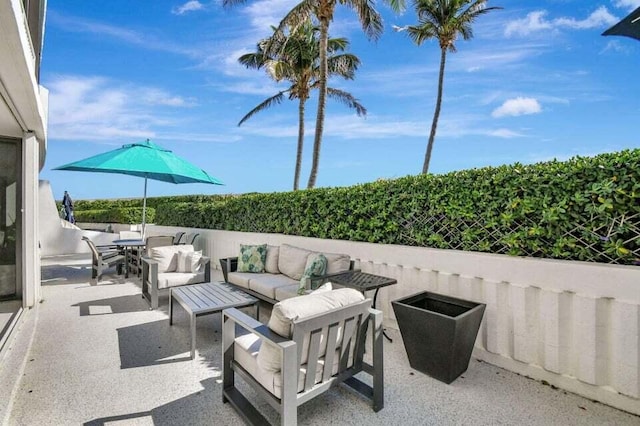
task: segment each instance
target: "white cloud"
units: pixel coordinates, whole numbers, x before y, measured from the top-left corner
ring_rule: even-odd
[[[492,112],[492,116],[496,118],[507,116],[518,116],[541,113],[542,109],[538,101],[534,98],[517,97],[506,101]]]
[[[57,77],[46,83],[50,90],[49,131],[51,139],[99,141],[123,138],[142,138],[155,136],[155,129],[171,125],[175,119],[169,118],[160,107],[183,107],[192,105],[193,101],[172,95],[161,89],[118,83],[102,77],[72,76],[66,75]]]
[[[507,139],[519,137],[523,137],[524,135],[518,132],[513,131],[508,129],[501,128],[499,129],[493,130],[489,132],[489,135],[501,138]]]
[[[515,36],[527,36],[533,33],[544,31],[552,31],[564,28],[573,29],[587,29],[610,26],[618,22],[618,18],[612,15],[605,6],[601,6],[584,19],[580,20],[570,17],[562,17],[554,19],[547,19],[548,11],[542,10],[531,12],[524,18],[515,20],[508,23],[505,28],[505,35],[508,37]]]
[[[182,15],[186,13],[200,10],[204,9],[204,5],[197,0],[190,0],[180,6],[172,8],[172,13],[178,15]]]
[[[614,7],[627,9],[630,11],[634,10],[639,7],[640,7],[640,0],[613,0]]]

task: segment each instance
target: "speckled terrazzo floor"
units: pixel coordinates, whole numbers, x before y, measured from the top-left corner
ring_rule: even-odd
[[[219,313],[198,319],[196,360],[189,360],[189,330],[187,316],[178,308],[174,326],[168,326],[167,297],[161,298],[161,310],[149,311],[147,302],[141,298],[138,280],[109,275],[97,286],[89,286],[90,269],[72,261],[63,266],[44,262],[43,270],[43,302],[38,308],[35,334],[8,419],[8,425],[239,425],[243,423],[232,408],[221,401],[221,334]],[[357,424],[362,425],[501,425],[640,425],[640,418],[542,384],[488,364],[472,360],[468,371],[451,385],[446,385],[409,368],[399,332],[388,330],[395,343],[385,342],[385,408],[377,414],[372,411],[367,401],[343,387],[338,387],[300,407],[298,420],[301,425]],[[279,417],[263,402],[259,407],[273,422]],[[268,314],[268,309],[261,309],[263,316]]]

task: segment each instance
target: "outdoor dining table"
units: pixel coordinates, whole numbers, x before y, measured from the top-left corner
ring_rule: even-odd
[[[144,240],[140,239],[121,239],[117,240],[113,240],[113,244],[124,250],[125,256],[125,278],[128,278],[129,267],[130,265],[131,251],[134,247],[137,248],[144,248],[146,244]]]

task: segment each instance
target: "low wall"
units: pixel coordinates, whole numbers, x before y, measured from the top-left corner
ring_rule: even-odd
[[[212,258],[212,267],[220,269],[218,258],[237,256],[240,244],[266,243],[276,245],[286,243],[314,250],[349,254],[363,271],[395,278],[399,284],[381,289],[378,299],[378,308],[383,310],[386,326],[398,329],[390,301],[411,294],[427,290],[486,303],[487,307],[474,352],[475,357],[504,368],[551,384],[636,414],[640,414],[640,273],[639,267],[513,257],[501,255],[333,240],[327,240],[284,235],[189,229],[188,232],[200,232],[204,253]],[[148,235],[172,235],[182,228],[149,226]]]

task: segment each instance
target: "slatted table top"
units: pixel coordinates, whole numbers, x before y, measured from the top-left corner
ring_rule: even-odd
[[[182,305],[196,315],[220,311],[229,308],[246,306],[258,303],[257,299],[228,284],[222,283],[203,283],[183,286],[172,289],[172,297],[180,301]]]
[[[359,271],[347,271],[347,272],[330,277],[330,282],[347,287],[353,288],[360,291],[376,290],[382,287],[398,283],[396,279],[380,276]]]

